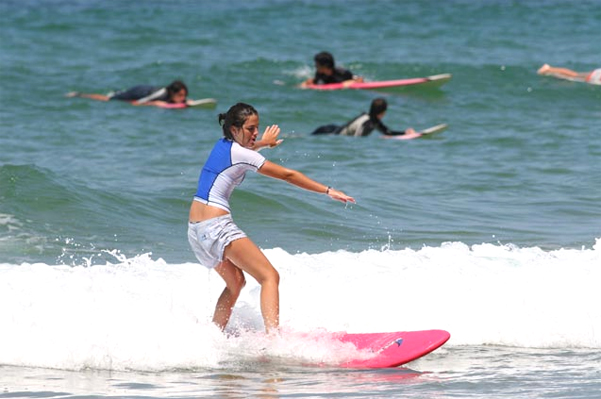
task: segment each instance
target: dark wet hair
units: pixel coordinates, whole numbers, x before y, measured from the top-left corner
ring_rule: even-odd
[[[224,138],[225,137],[228,139],[233,140],[233,136],[231,132],[231,127],[234,126],[240,128],[243,126],[249,116],[258,115],[257,110],[252,106],[248,104],[244,103],[237,103],[231,107],[226,113],[220,113],[218,117],[219,124],[222,126]]]
[[[319,53],[314,56],[314,60],[317,65],[320,66],[328,67],[333,69],[335,66],[335,62],[333,57],[331,53],[327,52],[324,51]]]
[[[173,94],[180,92],[182,89],[186,91],[186,96],[187,96],[189,92],[187,87],[182,81],[176,80],[178,81],[174,81],[166,87],[168,93],[170,98],[171,98]]]
[[[370,108],[369,114],[370,118],[374,119],[375,118],[379,115],[387,110],[387,101],[383,98],[377,98],[372,101]]]

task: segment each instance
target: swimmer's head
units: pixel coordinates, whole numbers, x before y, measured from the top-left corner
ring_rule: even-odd
[[[179,81],[174,81],[166,88],[169,96],[169,102],[174,103],[183,103],[186,101],[188,93],[188,88],[183,82]]]
[[[382,117],[386,111],[387,107],[388,109],[388,104],[385,99],[384,99],[380,97],[379,98],[375,98],[371,103],[371,107],[369,107],[369,114],[370,118],[378,118],[378,119]]]
[[[320,52],[314,56],[315,65],[317,72],[328,75],[332,74],[335,66],[335,62],[333,56],[328,52]]]
[[[222,127],[224,137],[231,140],[234,140],[233,133],[234,128],[241,129],[249,117],[253,115],[258,115],[257,110],[251,105],[244,103],[238,103],[233,106],[225,113],[219,114],[218,119],[219,123]]]

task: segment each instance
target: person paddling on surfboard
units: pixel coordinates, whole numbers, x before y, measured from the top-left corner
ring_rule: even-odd
[[[314,59],[316,71],[314,78],[308,79],[300,85],[302,87],[313,84],[318,85],[336,83],[342,83],[346,85],[350,85],[354,82],[363,82],[363,78],[352,74],[349,70],[336,66],[333,56],[328,52],[320,52],[314,56]]]
[[[573,80],[597,85],[601,85],[601,68],[596,69],[592,71],[586,72],[578,72],[567,68],[557,67],[553,67],[545,63],[541,68],[538,69],[537,73],[541,75],[548,75],[563,79]]]
[[[159,87],[148,85],[138,85],[123,91],[118,91],[114,93],[106,95],[100,94],[91,94],[75,92],[66,93],[66,97],[79,97],[102,101],[120,100],[129,102],[133,105],[158,106],[163,106],[169,104],[184,104],[191,100],[187,100],[188,92],[188,88],[182,81],[175,81],[165,87]]]
[[[228,323],[234,306],[245,283],[244,271],[252,276],[261,285],[260,304],[265,327],[268,333],[279,328],[279,274],[259,248],[233,222],[230,209],[229,198],[235,187],[242,182],[247,171],[258,172],[266,176],[283,180],[306,190],[327,195],[332,199],[346,203],[355,202],[353,198],[333,188],[317,182],[295,170],[289,169],[267,160],[255,150],[266,146],[273,147],[282,143],[277,138],[281,130],[277,125],[267,126],[261,140],[257,141],[259,130],[259,115],[255,108],[248,104],[238,103],[230,108],[227,113],[219,114],[218,119],[223,131],[223,137],[215,145],[202,169],[198,183],[198,188],[191,205],[189,216],[188,239],[194,253],[201,264],[216,271],[225,281],[226,285],[217,302],[213,318],[213,322],[223,331]]]
[[[363,113],[353,119],[343,126],[333,124],[321,126],[311,133],[312,135],[327,134],[335,134],[347,136],[368,136],[376,129],[383,134],[387,136],[399,136],[407,134],[417,134],[413,128],[409,128],[403,131],[394,131],[387,127],[382,121],[387,109],[387,101],[383,98],[377,98],[372,101],[369,113]]]

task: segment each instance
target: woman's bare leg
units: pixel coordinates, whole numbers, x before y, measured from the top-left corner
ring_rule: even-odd
[[[545,75],[556,75],[568,77],[572,78],[576,78],[580,77],[585,74],[565,68],[553,67],[545,63],[537,72],[538,74]]]
[[[271,264],[260,249],[248,238],[243,238],[231,242],[225,249],[224,257],[231,261],[235,266],[250,274],[261,286],[261,310],[267,333],[279,327],[279,274]]]
[[[226,286],[218,299],[213,318],[213,322],[223,331],[227,325],[232,313],[233,308],[245,283],[245,278],[242,270],[237,267],[229,260],[223,260],[215,269],[225,282]]]
[[[87,98],[100,101],[109,101],[110,97],[105,95],[99,94],[91,94],[75,92],[70,92],[65,94],[66,97],[78,97]]]

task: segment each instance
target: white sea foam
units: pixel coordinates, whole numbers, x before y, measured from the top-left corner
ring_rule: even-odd
[[[334,331],[367,332],[432,329],[447,329],[452,336],[447,345],[502,345],[526,347],[601,348],[601,291],[597,288],[601,277],[601,238],[592,249],[545,251],[535,247],[525,248],[504,245],[448,243],[438,247],[425,247],[419,250],[346,252],[342,251],[317,254],[290,254],[280,249],[265,250],[266,254],[281,274],[281,321],[286,331]],[[178,368],[217,367],[239,363],[241,367],[260,360],[266,355],[280,359],[297,358],[310,363],[336,362],[348,355],[345,348],[331,348],[331,342],[268,339],[261,333],[263,326],[259,306],[260,286],[249,276],[227,331],[234,336],[227,338],[210,322],[215,302],[224,285],[217,275],[196,264],[171,264],[144,254],[128,260],[115,253],[116,263],[89,267],[71,267],[40,264],[0,265],[0,364],[78,369],[85,368],[159,370]]]
[[[306,65],[289,71],[285,71],[286,74],[294,77],[298,79],[302,79],[301,78],[305,79],[314,76],[314,71],[310,66]]]

